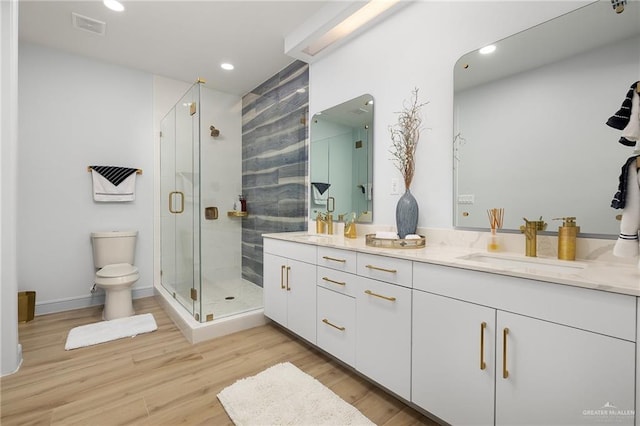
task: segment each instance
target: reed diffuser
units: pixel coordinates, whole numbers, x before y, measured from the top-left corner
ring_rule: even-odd
[[[490,225],[491,233],[488,240],[487,247],[488,252],[497,252],[502,250],[502,245],[500,237],[497,234],[497,229],[501,229],[503,225],[504,212],[504,208],[494,208],[487,210]]]

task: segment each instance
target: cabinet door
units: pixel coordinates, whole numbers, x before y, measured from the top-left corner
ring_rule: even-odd
[[[519,315],[498,311],[497,320],[497,332],[496,425],[546,424],[580,425],[596,423],[634,424],[634,377],[635,343]]]
[[[263,286],[264,312],[266,316],[283,326],[287,327],[287,296],[285,280],[286,276],[287,259],[279,256],[268,253],[264,253]]]
[[[288,259],[288,265],[285,271],[285,284],[287,296],[287,326],[290,330],[312,343],[316,344],[316,265]]]
[[[495,348],[495,317],[497,312],[493,309],[419,291],[413,291],[413,300],[412,402],[452,425],[494,425]]]
[[[356,333],[355,318],[356,314],[355,299],[351,297],[322,287],[317,287],[317,307],[318,311],[317,320],[317,345],[321,348],[350,366],[354,366],[355,352],[355,337]]]
[[[356,308],[356,369],[398,395],[408,400],[410,399],[411,361],[411,290],[397,285],[386,283],[358,276],[357,283]]]

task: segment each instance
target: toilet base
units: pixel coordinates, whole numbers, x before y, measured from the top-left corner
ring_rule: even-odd
[[[104,321],[132,316],[135,314],[132,303],[132,294],[131,287],[123,288],[116,288],[102,287],[105,292],[105,302],[102,316]]]

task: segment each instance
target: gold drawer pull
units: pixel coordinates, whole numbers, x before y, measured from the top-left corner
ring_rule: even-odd
[[[365,293],[369,295],[384,299],[390,301],[396,301],[396,297],[391,297],[382,295],[375,293],[370,290],[365,290]]]
[[[322,320],[322,322],[332,327],[341,331],[345,331],[345,327],[338,326],[333,324],[327,319],[326,318]]]
[[[482,370],[486,369],[486,363],[484,359],[484,332],[487,326],[487,322],[483,322],[481,323],[480,332],[480,369]]]
[[[506,379],[509,377],[509,373],[507,369],[507,337],[509,333],[509,329],[504,327],[503,332],[503,378]]]
[[[342,259],[334,258],[327,256],[323,256],[323,259],[331,261],[339,262],[344,263],[346,263],[346,259]]]
[[[330,279],[327,277],[325,277],[321,278],[325,281],[335,284],[343,286],[347,285],[346,284],[346,282],[341,282]]]
[[[397,270],[393,269],[387,269],[378,267],[371,265],[366,265],[366,268],[370,269],[375,270],[392,273],[397,273]]]
[[[292,267],[288,266],[286,268],[286,289],[287,291],[291,291],[289,284],[289,273]]]

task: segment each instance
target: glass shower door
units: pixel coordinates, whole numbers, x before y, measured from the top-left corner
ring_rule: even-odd
[[[163,287],[194,316],[199,320],[199,306],[195,303],[199,286],[199,223],[197,215],[199,211],[199,173],[199,116],[198,112],[199,94],[199,87],[196,83],[180,100],[161,122],[161,148],[161,274]]]

